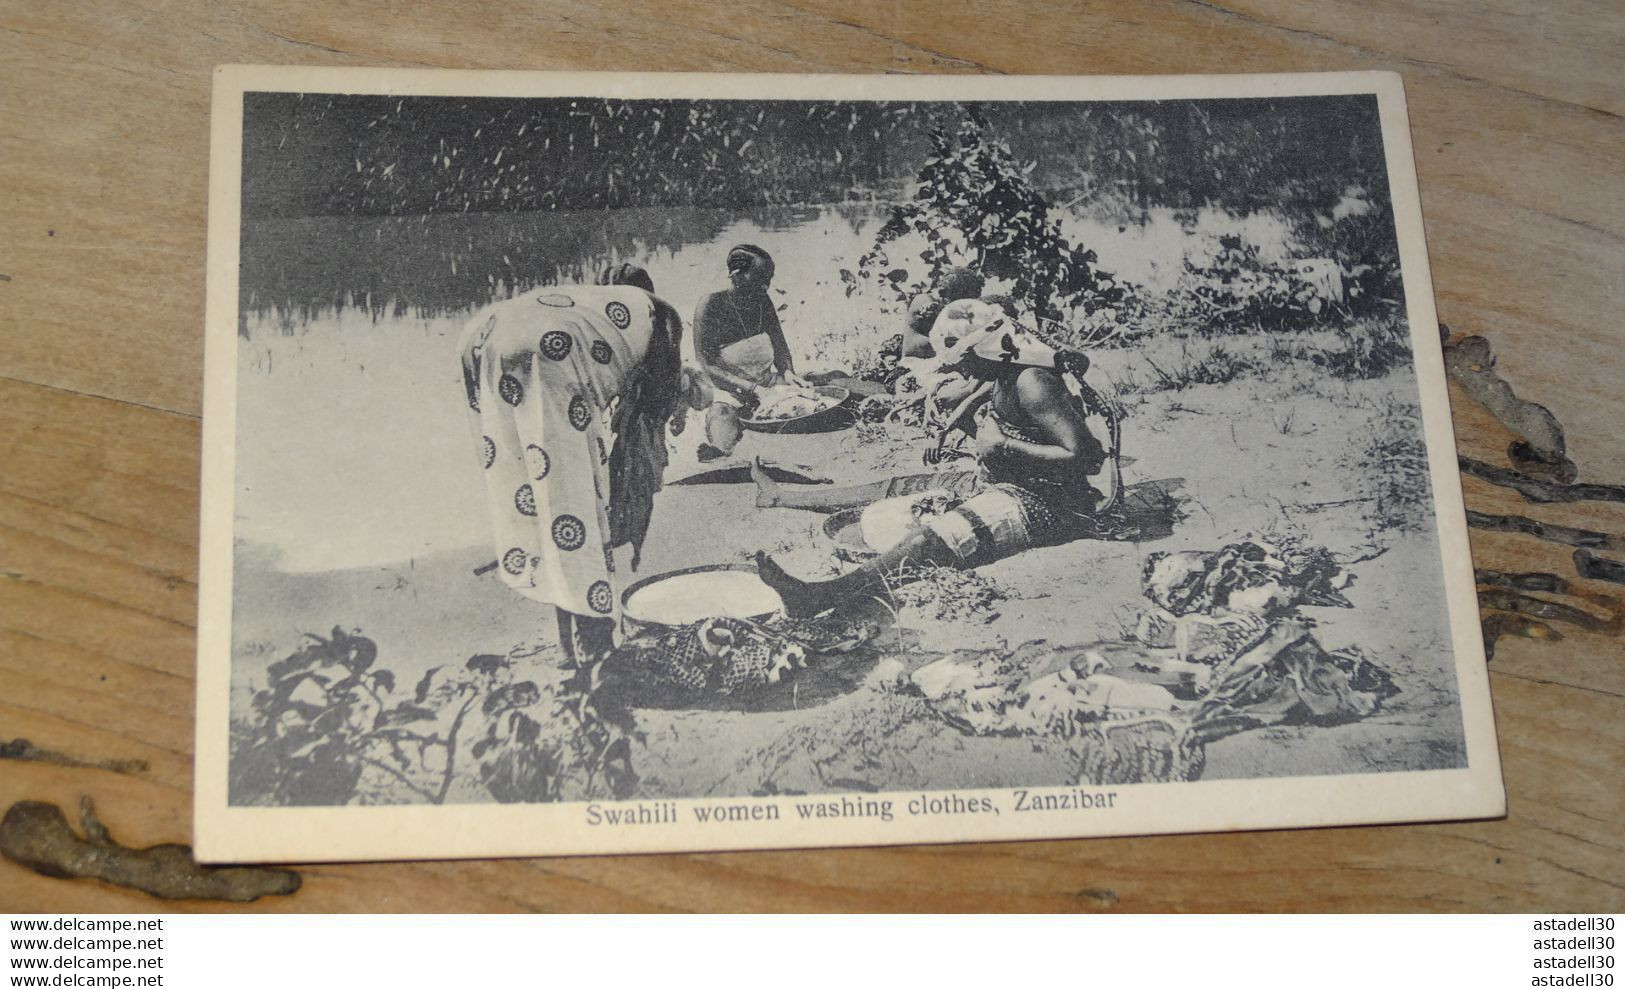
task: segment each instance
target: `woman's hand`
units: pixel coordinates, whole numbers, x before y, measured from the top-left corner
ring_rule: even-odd
[[[976,379],[966,376],[949,373],[939,380],[932,392],[933,399],[942,406],[955,407],[975,393],[982,384]]]
[[[715,391],[707,374],[701,368],[686,364],[681,367],[679,381],[680,401],[690,409],[699,411],[709,408],[715,399]]]

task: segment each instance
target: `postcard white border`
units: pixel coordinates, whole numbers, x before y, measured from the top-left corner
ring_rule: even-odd
[[[1402,81],[1394,72],[1256,75],[1058,77],[633,74],[223,66],[214,75],[209,217],[199,595],[194,845],[200,861],[334,861],[754,849],[1038,839],[1472,819],[1502,816],[1505,803],[1462,496]],[[254,91],[441,96],[1038,101],[1152,100],[1371,94],[1378,101],[1434,498],[1468,764],[1457,770],[1070,788],[1034,786],[1032,793],[1116,792],[1109,809],[1014,812],[1014,790],[930,791],[929,796],[987,797],[1003,808],[1000,814],[913,815],[904,812],[913,790],[862,796],[894,801],[895,820],[797,818],[792,797],[641,801],[674,805],[677,824],[589,825],[587,804],[286,808],[236,808],[227,805],[239,258],[243,94]],[[777,806],[778,821],[696,824],[693,806]]]

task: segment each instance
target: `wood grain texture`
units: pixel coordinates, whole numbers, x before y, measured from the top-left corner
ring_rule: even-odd
[[[1046,3],[1039,0],[986,0],[973,6],[917,2],[609,2],[336,4],[264,0],[49,4],[2,0],[0,7],[0,535],[0,733],[86,760],[143,759],[139,774],[0,761],[0,807],[28,797],[72,807],[88,792],[114,835],[133,845],[188,840],[209,88],[211,67],[226,62],[535,69],[1114,73],[1398,69],[1406,79],[1439,312],[1456,329],[1490,336],[1504,377],[1560,418],[1583,480],[1625,482],[1618,299],[1625,273],[1625,14],[1612,2],[1397,0]],[[1618,638],[1567,630],[1561,643],[1503,640],[1491,676],[1511,807],[1506,820],[1470,824],[916,848],[315,867],[298,895],[235,910],[1625,910],[1625,650]],[[152,911],[156,900],[93,883],[50,880],[0,861],[0,910]],[[1470,508],[1625,532],[1625,509],[1591,504],[1529,507],[1514,493],[1468,479]],[[1515,534],[1473,533],[1474,560],[1491,569],[1572,572],[1567,549]],[[1457,438],[1464,454],[1501,464],[1511,434],[1456,392]]]

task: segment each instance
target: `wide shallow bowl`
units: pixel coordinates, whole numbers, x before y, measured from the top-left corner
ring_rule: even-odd
[[[643,578],[625,588],[622,594],[622,615],[634,627],[675,627],[714,617],[727,617],[765,620],[783,609],[778,594],[761,581],[753,564],[715,564],[681,569]]]
[[[817,386],[813,388],[816,393],[837,399],[836,403],[826,408],[804,416],[786,419],[763,419],[741,418],[741,424],[745,429],[759,432],[789,434],[831,432],[850,427],[855,421],[855,416],[846,403],[850,396],[850,389],[838,386]]]

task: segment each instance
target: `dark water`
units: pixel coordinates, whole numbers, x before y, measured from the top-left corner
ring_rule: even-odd
[[[460,312],[537,286],[591,280],[600,266],[625,260],[637,262],[660,253],[673,254],[690,245],[713,241],[737,221],[750,220],[766,230],[785,230],[832,213],[855,232],[881,208],[859,203],[817,208],[767,208],[748,211],[636,208],[599,211],[364,217],[258,218],[245,221],[241,241],[239,332],[246,338],[250,321],[268,318],[285,334],[292,334],[315,319],[353,308],[369,312],[375,322],[407,316],[428,317]]]

